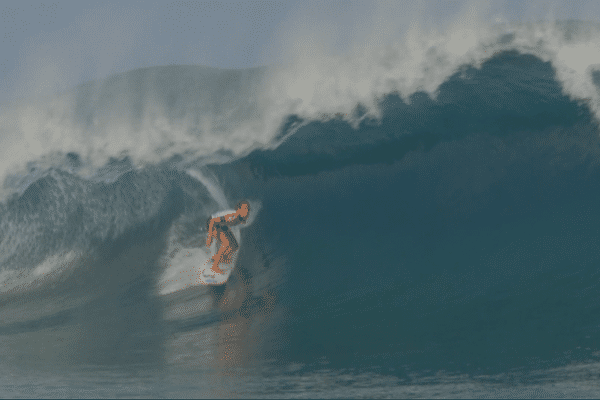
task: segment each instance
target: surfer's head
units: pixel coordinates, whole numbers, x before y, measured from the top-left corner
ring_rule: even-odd
[[[236,206],[236,210],[241,217],[245,219],[246,219],[250,211],[250,205],[248,201],[244,200],[239,202]]]

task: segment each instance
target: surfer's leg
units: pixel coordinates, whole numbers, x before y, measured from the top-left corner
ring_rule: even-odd
[[[230,263],[232,260],[233,255],[235,251],[235,249],[228,247],[227,251],[224,253],[223,260],[224,263]]]
[[[225,238],[228,245],[226,250],[223,256],[223,262],[226,263],[230,263],[232,260],[233,254],[238,250],[239,246],[236,240],[231,231],[230,231],[225,234]]]
[[[227,239],[226,235],[221,232],[219,236],[220,241],[220,245],[219,249],[213,258],[214,261],[211,270],[214,272],[219,273],[223,273],[223,272],[219,267],[219,265],[222,261],[224,255],[229,247],[229,242]]]
[[[211,269],[213,272],[222,273],[224,272],[217,266],[221,263],[223,255],[225,251],[225,246],[221,246],[218,251],[212,259],[214,260],[213,265]]]

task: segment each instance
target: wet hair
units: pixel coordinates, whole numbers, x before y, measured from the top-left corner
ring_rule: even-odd
[[[249,212],[250,210],[250,203],[248,201],[244,200],[243,200],[239,202],[238,202],[236,206],[236,210],[240,209],[244,204],[247,205],[248,209]]]

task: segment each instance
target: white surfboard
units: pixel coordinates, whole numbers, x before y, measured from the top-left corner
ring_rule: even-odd
[[[200,268],[201,270],[199,274],[199,283],[207,285],[222,285],[227,281],[233,270],[237,260],[239,249],[235,251],[229,263],[220,263],[219,268],[223,271],[222,275],[211,270],[213,263],[212,258],[218,251],[217,240],[213,239],[210,247],[209,258]],[[241,248],[240,225],[229,227]],[[219,217],[236,212],[236,210],[227,210],[211,215],[211,218]]]

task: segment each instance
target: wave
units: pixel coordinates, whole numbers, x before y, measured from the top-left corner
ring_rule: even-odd
[[[532,73],[549,75],[547,83],[555,88],[554,80],[559,84],[557,96],[564,93],[571,99],[583,99],[596,116],[598,99],[594,87],[596,63],[590,52],[600,35],[597,24],[578,21],[558,21],[521,24],[478,25],[470,29],[455,27],[446,32],[423,32],[416,27],[409,30],[403,41],[391,42],[382,47],[355,48],[342,57],[318,53],[311,56],[300,52],[291,63],[244,70],[225,70],[196,66],[172,66],[144,68],[80,85],[67,93],[35,100],[20,100],[4,105],[0,117],[4,150],[1,179],[12,173],[27,173],[26,163],[44,160],[54,166],[67,154],[76,154],[82,164],[78,174],[88,177],[112,158],[129,157],[135,166],[157,163],[177,155],[189,162],[220,152],[231,159],[243,156],[258,148],[273,148],[301,125],[337,115],[356,129],[365,118],[379,120],[384,112],[381,103],[383,97],[395,92],[407,105],[425,93],[435,102],[449,79],[457,73],[464,78],[494,61],[496,54],[510,52],[533,56],[518,59],[525,63],[531,60],[540,60],[548,65],[542,72],[507,64],[503,66],[505,77],[516,71],[522,72],[511,77],[526,86]]]
[[[80,323],[90,338],[71,341],[94,352],[70,354],[82,362],[133,362],[136,345],[145,349],[148,360],[192,368],[187,360],[201,357],[185,345],[206,334],[217,349],[219,328],[236,325],[253,345],[239,346],[240,357],[271,357],[294,364],[394,368],[469,371],[558,364],[596,355],[595,272],[597,248],[598,139],[595,58],[576,57],[593,47],[599,32],[596,25],[570,21],[556,24],[501,25],[444,35],[410,33],[406,42],[344,58],[322,55],[289,65],[242,71],[225,71],[192,66],[153,67],[86,84],[60,96],[10,104],[1,112],[4,199],[0,206],[0,331],[7,335]],[[243,199],[250,199],[254,221],[243,231],[237,271],[223,289],[194,288],[188,284],[195,265],[204,261],[201,249],[206,217]],[[126,328],[136,333],[121,342]]]

